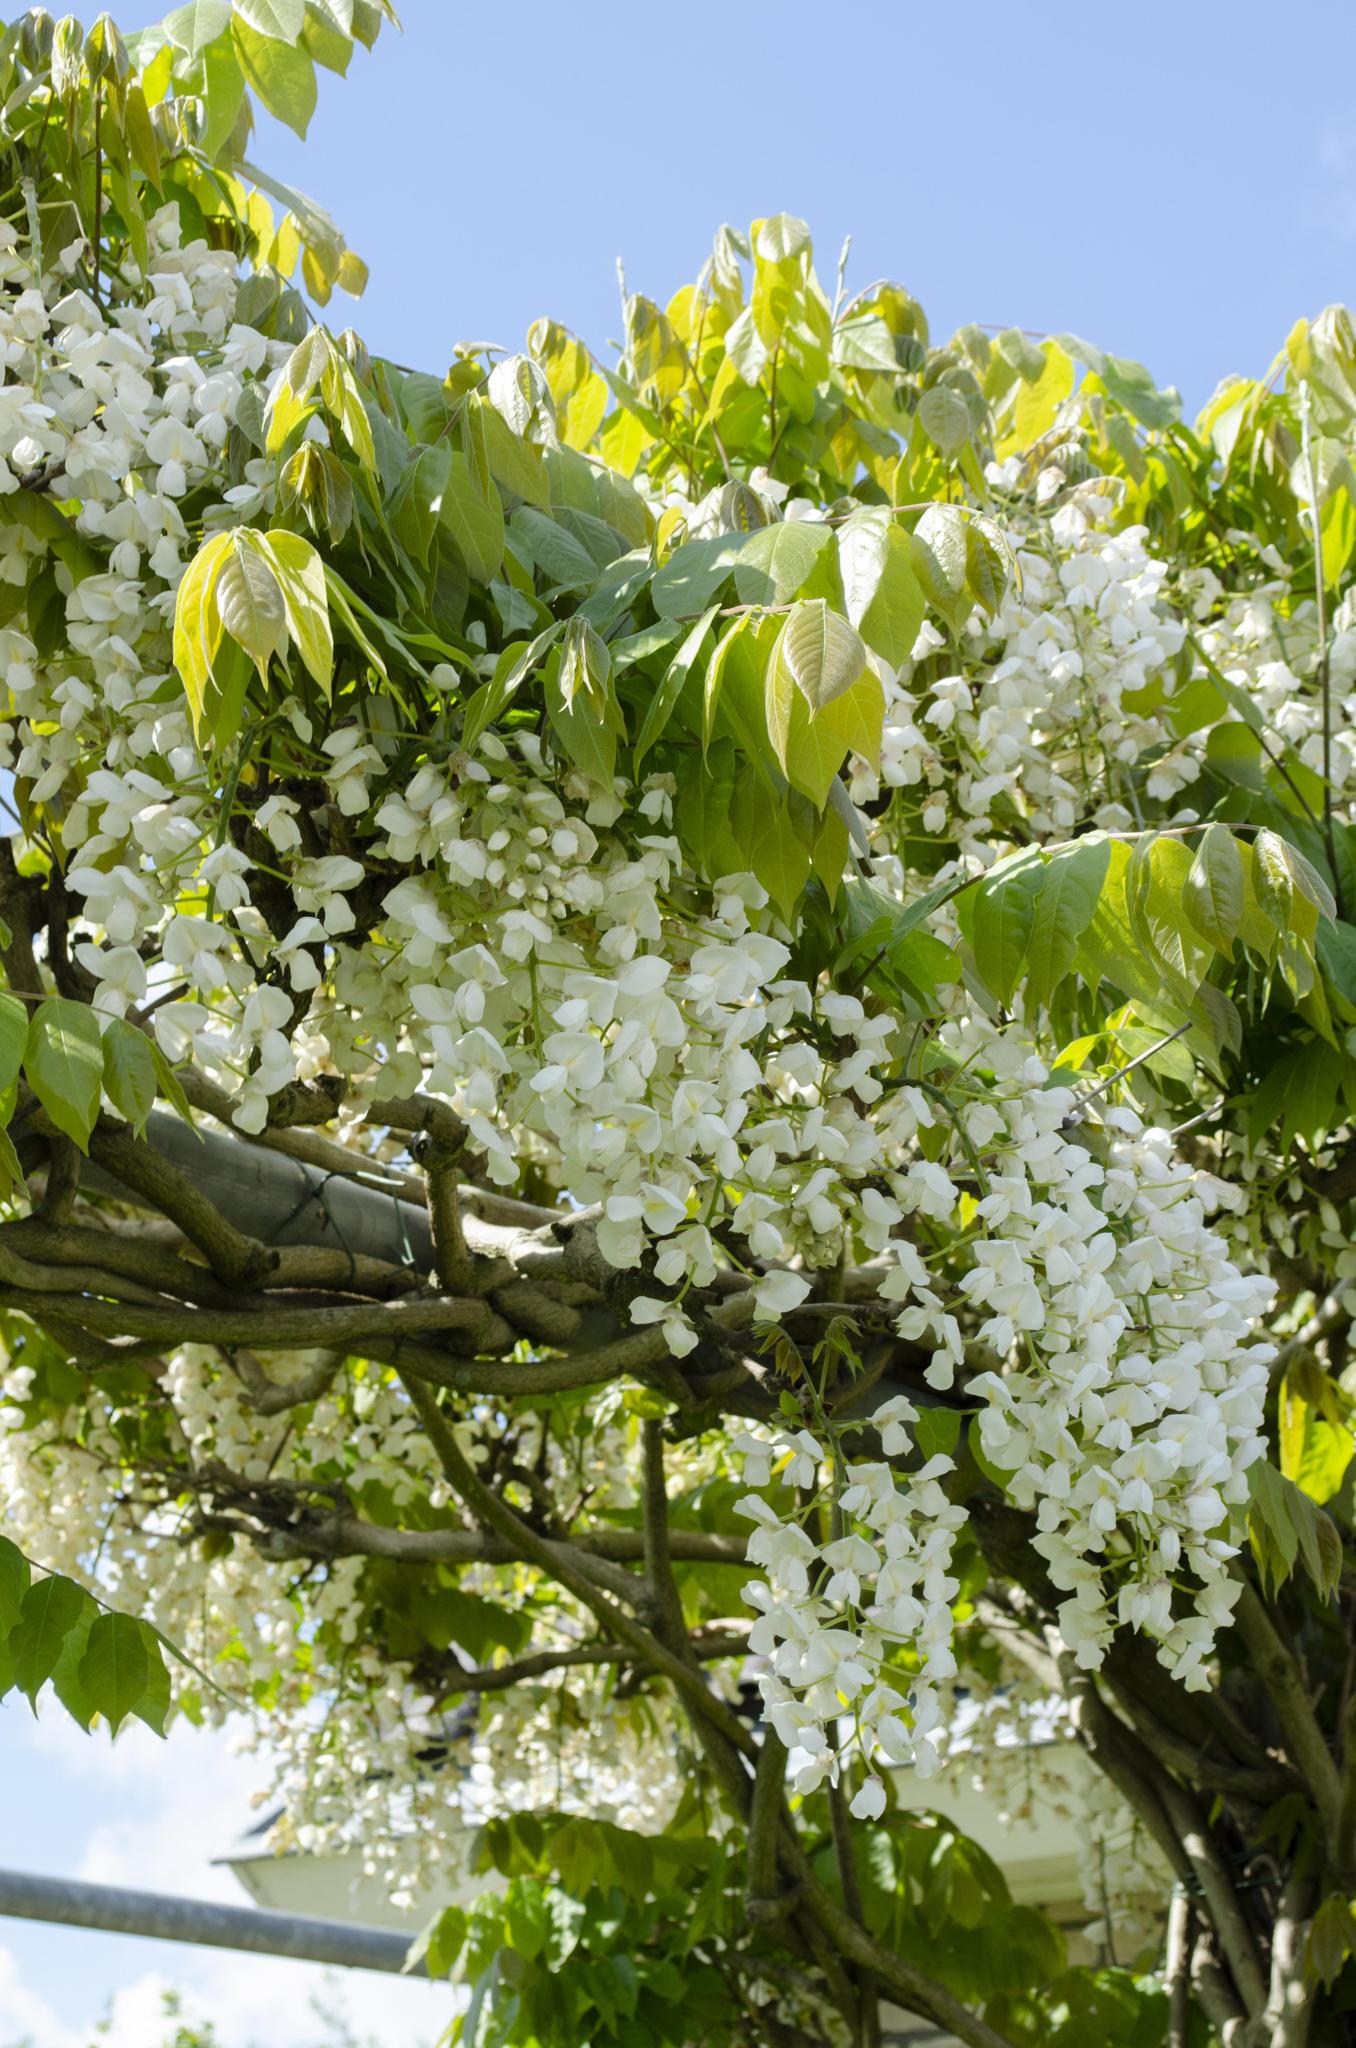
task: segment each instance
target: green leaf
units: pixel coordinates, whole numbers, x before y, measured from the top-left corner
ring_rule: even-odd
[[[482,490],[464,454],[454,450],[441,504],[441,521],[459,550],[473,579],[485,584],[497,573],[504,556],[505,525],[502,505],[496,485],[489,479]]]
[[[1091,922],[1110,861],[1108,842],[1090,839],[1054,854],[1045,866],[1035,903],[1025,965],[1025,1001],[1030,1015],[1047,1001],[1072,964],[1079,938]]]
[[[0,1536],[0,1640],[6,1637],[19,1618],[23,1600],[31,1585],[31,1571],[27,1557],[10,1538]]]
[[[1025,378],[1017,393],[1013,417],[1013,426],[1019,445],[1025,448],[1046,433],[1054,422],[1059,407],[1072,392],[1074,380],[1074,363],[1062,347],[1052,340],[1044,345],[1042,369],[1033,382]]]
[[[764,707],[764,674],[779,627],[776,619],[761,619],[746,613],[723,636],[712,657],[704,684],[704,732],[707,749],[723,725],[745,753],[757,761],[766,759],[768,738]]]
[[[1329,1990],[1340,1975],[1348,1957],[1356,1950],[1356,1920],[1353,1916],[1352,1902],[1345,1895],[1333,1893],[1323,1900],[1310,1925],[1305,1948],[1305,1972],[1311,1983],[1319,1983]]]
[[[328,700],[331,692],[334,662],[333,641],[324,564],[315,547],[301,535],[275,528],[265,536],[269,562],[282,593],[288,632],[307,670]]]
[[[802,593],[825,552],[833,547],[833,528],[820,521],[799,520],[778,522],[744,538],[734,566],[736,592],[741,603],[771,606],[785,605]]]
[[[1285,857],[1284,843],[1271,831],[1262,831],[1257,834],[1253,847],[1253,885],[1258,905],[1281,933],[1290,930],[1294,890],[1294,884],[1289,864]]]
[[[54,1672],[67,1636],[77,1627],[91,1602],[88,1594],[76,1583],[60,1574],[50,1574],[31,1586],[21,1602],[20,1619],[10,1632],[8,1648],[14,1663],[17,1683],[31,1701]]]
[[[406,466],[389,508],[388,517],[392,530],[410,555],[424,568],[428,565],[430,548],[438,523],[451,471],[451,447],[445,440],[419,451]]]
[[[865,314],[844,319],[835,326],[832,347],[832,360],[838,365],[897,376],[901,368],[889,326],[879,314]]]
[[[812,716],[852,687],[866,667],[866,650],[856,631],[820,598],[794,604],[783,626],[776,659],[780,659],[811,710]]]
[[[561,633],[562,625],[554,623],[529,643],[512,642],[502,651],[492,677],[466,700],[463,719],[462,742],[467,751],[473,750],[482,733],[502,715],[519,688]]]
[[[776,759],[790,782],[821,809],[844,757],[847,746],[825,721],[817,720],[795,682],[785,656],[785,629],[779,632],[768,658],[764,682],[764,717]]]
[[[1282,874],[1291,884],[1291,903],[1296,892],[1316,909],[1321,916],[1330,921],[1336,921],[1336,904],[1329,885],[1296,847],[1273,831],[1264,830],[1257,833],[1254,845],[1254,858],[1258,871],[1268,878],[1258,889],[1259,902],[1270,912],[1270,901],[1280,902]],[[1263,888],[1272,893],[1264,898]]]
[[[302,34],[303,45],[317,62],[341,75],[346,74],[354,49],[351,27],[345,28],[336,0],[305,0],[305,23]]]
[[[1251,1498],[1250,1530],[1260,1569],[1274,1591],[1284,1584],[1300,1557],[1322,1599],[1330,1598],[1340,1581],[1342,1568],[1342,1544],[1332,1520],[1294,1482],[1284,1477],[1268,1460],[1258,1460],[1248,1469]]]
[[[304,139],[318,100],[314,61],[300,46],[259,33],[237,14],[232,26],[237,52],[247,85],[254,91],[263,107]]]
[[[201,737],[207,693],[223,631],[217,600],[217,587],[223,570],[235,547],[234,534],[227,532],[215,536],[198,551],[181,580],[176,593],[173,645],[173,658],[183,686],[196,733]]]
[[[624,729],[620,711],[611,693],[610,674],[604,675],[591,689],[579,687],[568,700],[561,683],[565,665],[561,654],[554,651],[544,674],[544,696],[549,720],[569,760],[603,790],[610,790],[615,772],[617,741]],[[583,621],[570,621],[591,633]]]
[[[514,432],[497,408],[486,399],[472,392],[465,402],[465,446],[470,449],[473,437],[482,438],[489,470],[502,489],[523,502],[544,510],[549,508],[550,494],[540,448]]]
[[[0,1094],[5,1094],[12,1088],[18,1077],[28,1042],[29,1026],[29,1007],[18,998],[7,993],[0,993]]]
[[[1007,586],[1009,570],[1009,559],[995,535],[982,520],[973,517],[968,524],[966,540],[967,586],[982,609],[991,617],[997,614]]]
[[[157,1043],[151,1039],[151,1048],[160,1093],[189,1125],[193,1127],[193,1116],[190,1104],[173,1066]]]
[[[300,37],[305,19],[305,0],[233,0],[236,16],[247,23],[261,35],[293,43]]]
[[[896,668],[909,659],[925,615],[926,601],[912,563],[910,537],[887,515],[874,543],[864,535],[844,546],[851,520],[840,535],[840,556],[849,618],[869,647]]]
[[[232,14],[231,0],[189,0],[189,4],[176,7],[165,17],[162,25],[167,36],[191,57],[196,57],[230,26]]]
[[[103,1071],[103,1049],[95,1014],[86,1004],[54,997],[40,1005],[31,1019],[24,1061],[25,1077],[53,1122],[84,1151],[99,1110]]]
[[[688,632],[649,705],[636,743],[634,771],[638,779],[644,758],[665,730],[681,694],[688,675],[700,654],[718,614],[718,607],[710,607]]]
[[[945,505],[932,505],[924,512],[910,538],[912,567],[927,601],[954,630],[958,630],[973,609],[974,600],[967,586],[967,518],[958,508]]]
[[[783,916],[790,920],[811,871],[810,853],[795,828],[789,795],[777,795],[752,771],[747,769],[737,785],[734,830],[741,846],[746,852],[749,866]]]
[[[206,118],[201,138],[201,148],[208,159],[214,162],[230,139],[240,115],[245,94],[245,81],[230,38],[224,36],[203,51],[201,60],[204,72],[203,102],[206,110]]]
[[[411,1948],[407,1967],[423,1962],[428,1975],[435,1980],[449,1976],[465,1946],[470,1926],[467,1913],[460,1907],[448,1906],[421,1933]]]
[[[914,1427],[914,1435],[922,1458],[927,1461],[938,1455],[954,1456],[959,1439],[962,1417],[960,1410],[938,1406],[920,1409]]]
[[[7,1193],[23,1185],[24,1177],[22,1164],[7,1130],[0,1130],[0,1189]]]
[[[116,1613],[103,1613],[93,1622],[78,1670],[80,1685],[91,1706],[107,1720],[111,1732],[116,1734],[128,1714],[134,1710],[145,1693],[150,1675],[150,1658],[146,1637],[139,1619]]]
[[[561,591],[589,589],[596,579],[597,566],[585,547],[550,516],[530,506],[523,506],[510,519],[510,532],[524,544],[529,561],[545,576],[548,583]]]
[[[651,588],[651,601],[660,619],[683,619],[703,613],[731,573],[750,536],[733,532],[684,544],[676,548],[656,573]]]
[[[917,416],[926,433],[944,459],[949,459],[971,436],[971,420],[969,408],[960,393],[944,385],[936,385],[923,393],[918,405]]]
[[[79,1675],[79,1666],[85,1652],[91,1628],[98,1617],[98,1609],[92,1599],[85,1604],[79,1620],[66,1636],[50,1680],[52,1690],[66,1710],[84,1731],[89,1732],[97,1711],[87,1697]]]
[[[976,963],[983,980],[1000,1002],[1008,1005],[1015,990],[1031,942],[1037,898],[1042,889],[1046,870],[1039,858],[1026,857],[1019,865],[1003,863],[1004,872],[997,872],[978,889],[973,907],[971,940]]]
[[[1182,890],[1183,906],[1194,928],[1227,958],[1231,953],[1244,911],[1244,882],[1243,861],[1237,841],[1224,823],[1212,823],[1207,829],[1197,850]]]
[[[169,1671],[162,1651],[162,1638],[157,1630],[143,1620],[136,1623],[142,1635],[146,1654],[147,1670],[146,1681],[141,1694],[131,1709],[134,1715],[157,1734],[164,1736],[171,1703]]]
[[[855,684],[820,710],[814,721],[819,728],[839,738],[874,769],[879,769],[885,710],[884,690],[879,678],[869,669],[865,669]]]
[[[591,704],[602,714],[609,701],[612,676],[611,654],[606,644],[588,621],[576,615],[564,626],[558,668],[558,682],[561,696],[567,708],[573,708],[577,698]]]
[[[283,653],[287,640],[286,607],[279,579],[260,544],[263,538],[251,529],[241,529],[232,536],[234,544],[222,567],[216,585],[216,599],[221,621],[228,633],[254,662],[261,677],[265,677],[270,656]]]
[[[154,1052],[147,1035],[122,1018],[109,1018],[103,1034],[103,1091],[138,1136],[142,1133],[156,1097],[156,1068]]]

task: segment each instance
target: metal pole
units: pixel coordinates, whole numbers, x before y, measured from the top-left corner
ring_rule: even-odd
[[[428,1272],[432,1269],[432,1238],[427,1210],[377,1188],[212,1130],[196,1131],[171,1113],[155,1109],[147,1122],[145,1141],[195,1183],[228,1221],[262,1242],[275,1246],[308,1245],[350,1251]],[[82,1161],[81,1185],[136,1207],[137,1197],[90,1161]]]
[[[83,1883],[0,1869],[0,1915],[178,1942],[396,1974],[405,1973],[410,1939],[398,1932],[252,1908],[241,1908],[100,1884]],[[426,1976],[421,1962],[407,1974]]]

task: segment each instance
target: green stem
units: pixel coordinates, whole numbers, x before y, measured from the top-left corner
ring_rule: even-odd
[[[1310,427],[1310,401],[1308,383],[1302,381],[1299,388],[1303,456],[1308,490],[1308,511],[1311,527],[1314,562],[1318,639],[1317,675],[1319,681],[1322,719],[1323,833],[1334,884],[1334,893],[1340,917],[1345,915],[1337,862],[1333,819],[1331,753],[1332,747],[1331,685],[1321,527]]]

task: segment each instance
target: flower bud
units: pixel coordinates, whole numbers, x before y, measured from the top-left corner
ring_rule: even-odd
[[[51,48],[51,69],[53,86],[58,95],[69,101],[77,96],[85,79],[83,26],[74,15],[66,15],[55,27]]]
[[[31,8],[23,20],[20,29],[20,50],[25,64],[35,71],[45,65],[52,51],[54,28],[53,18],[44,7]]]
[[[85,61],[91,80],[98,81],[109,78],[120,84],[128,77],[131,66],[130,55],[121,34],[111,16],[106,11],[97,18],[85,43]]]

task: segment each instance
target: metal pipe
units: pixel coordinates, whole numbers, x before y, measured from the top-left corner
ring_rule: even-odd
[[[116,1887],[0,1870],[0,1916],[38,1921],[393,1974],[405,1973],[410,1940],[399,1932],[253,1908],[241,1908]],[[421,1962],[406,1973],[415,1976],[427,1975]]]
[[[349,1251],[427,1273],[432,1270],[431,1230],[427,1210],[376,1187],[209,1129],[196,1130],[168,1111],[153,1110],[147,1122],[145,1140],[201,1190],[230,1224],[272,1246],[305,1245]],[[86,1188],[136,1206],[136,1196],[89,1160],[81,1162],[81,1182]]]

